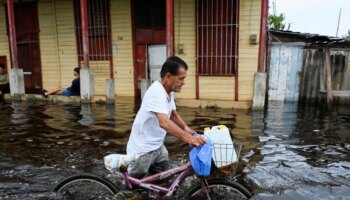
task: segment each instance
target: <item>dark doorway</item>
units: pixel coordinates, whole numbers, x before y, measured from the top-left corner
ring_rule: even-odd
[[[147,72],[147,46],[155,44],[166,44],[166,15],[165,0],[133,0],[132,3],[133,28],[134,62],[134,72],[135,97],[139,99],[141,94],[140,87],[141,79],[145,79]]]
[[[18,55],[18,67],[22,69],[24,73],[25,91],[27,93],[40,93],[42,89],[41,57],[40,55],[39,36],[39,27],[37,6],[37,2],[27,2],[25,3],[18,3],[14,4],[15,26],[16,30]]]
[[[6,67],[4,68],[7,69],[7,61],[6,56],[0,56],[0,64],[2,64]]]

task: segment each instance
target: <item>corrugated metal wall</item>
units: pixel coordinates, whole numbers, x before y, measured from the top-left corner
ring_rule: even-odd
[[[300,79],[300,74],[302,69],[303,55],[303,45],[281,44],[271,44],[270,63],[269,69],[268,94],[268,101],[298,101],[299,97]]]
[[[304,103],[314,103],[319,102],[320,98],[322,94],[321,91],[325,91],[326,87],[325,80],[326,80],[324,63],[325,57],[324,50],[321,48],[317,49],[305,49],[304,66],[301,80],[300,101]],[[348,49],[340,50],[342,49],[331,49],[330,53],[331,55],[331,69],[332,91],[350,91],[350,69],[349,65],[350,59],[350,50]],[[350,102],[349,98],[335,98],[340,103],[345,102],[343,103]]]

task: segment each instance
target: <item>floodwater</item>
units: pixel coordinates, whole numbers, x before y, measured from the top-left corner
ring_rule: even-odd
[[[254,199],[350,199],[350,107],[335,108],[333,112],[327,112],[321,107],[303,107],[296,104],[271,103],[265,112],[211,108],[191,108],[179,107],[178,111],[191,128],[200,130],[208,126],[223,124],[231,129],[235,140],[243,144],[242,160],[237,172],[237,180],[251,190],[254,194]],[[104,167],[102,159],[104,155],[113,152],[124,153],[132,122],[138,107],[131,98],[118,98],[115,106],[97,105],[91,105],[28,103],[12,103],[0,104],[0,199],[56,199],[56,194],[50,191],[58,181],[70,175],[83,172],[107,175],[108,171]],[[173,137],[169,136],[166,140],[171,159],[177,162],[182,162],[188,151],[187,145]]]

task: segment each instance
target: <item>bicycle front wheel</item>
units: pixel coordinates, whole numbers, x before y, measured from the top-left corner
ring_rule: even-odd
[[[208,180],[208,187],[210,199],[215,200],[233,200],[249,199],[251,196],[250,192],[245,188],[241,185],[236,182],[231,181],[223,179],[215,179],[211,180]],[[202,188],[201,184],[197,184],[194,188],[189,191],[188,194],[187,199],[192,199],[197,200],[202,199],[206,199],[206,195]]]
[[[75,175],[67,178],[60,182],[53,190],[58,193],[59,197],[63,199],[74,199],[78,200],[83,199],[107,199],[114,196],[118,192],[118,188],[112,183],[108,180],[91,174],[78,174],[80,175]]]

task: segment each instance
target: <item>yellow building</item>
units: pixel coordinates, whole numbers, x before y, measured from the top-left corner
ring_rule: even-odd
[[[173,0],[174,16],[173,34],[174,40],[174,53],[186,61],[189,66],[186,84],[181,93],[177,94],[178,103],[194,106],[205,106],[216,105],[220,107],[234,107],[249,108],[253,97],[253,89],[254,73],[258,71],[259,42],[262,5],[264,0]],[[94,74],[95,94],[101,96],[105,95],[106,85],[106,79],[115,78],[115,95],[120,96],[135,96],[139,98],[142,80],[156,80],[159,67],[159,62],[163,62],[166,49],[166,15],[165,10],[166,0],[87,0],[89,32],[90,68]],[[18,55],[18,67],[24,71],[26,93],[37,93],[44,88],[48,90],[60,87],[69,86],[73,78],[73,67],[82,66],[83,58],[81,35],[80,0],[41,0],[39,1],[22,1],[14,6]],[[0,56],[0,61],[6,64],[10,68],[11,64],[8,31],[7,12],[0,12],[0,19]],[[6,10],[5,4],[2,10]]]

